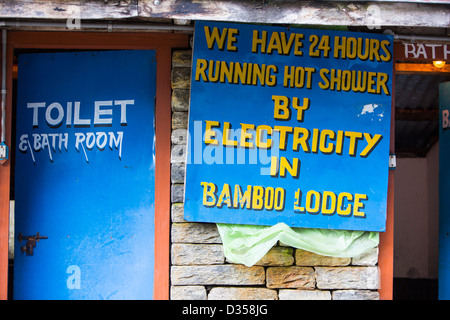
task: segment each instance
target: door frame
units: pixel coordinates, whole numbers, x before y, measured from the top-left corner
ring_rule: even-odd
[[[379,274],[379,287],[378,291],[380,300],[393,300],[393,276],[394,242],[394,184],[395,170],[389,170],[388,177],[388,189],[386,215],[386,228],[385,232],[381,232],[379,236],[379,245],[378,266],[380,271]],[[394,57],[392,75],[391,123],[390,130],[390,144],[389,149],[390,155],[395,155],[395,76],[396,72],[395,67],[395,55]]]
[[[78,49],[101,50],[107,49],[124,50],[156,50],[156,70],[155,132],[156,141],[155,152],[155,204],[154,283],[154,300],[169,300],[170,241],[170,164],[171,118],[171,60],[173,48],[187,48],[189,44],[189,34],[159,33],[115,33],[62,31],[58,32],[30,31],[9,31],[7,37],[6,70],[6,143],[11,150],[11,141],[12,107],[13,65],[14,49]],[[11,169],[10,160],[0,166],[0,300],[7,300],[8,276],[8,246],[9,224],[9,205]]]

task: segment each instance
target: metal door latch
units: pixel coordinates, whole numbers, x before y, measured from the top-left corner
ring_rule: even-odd
[[[397,164],[396,163],[396,155],[392,154],[390,154],[389,159],[389,169],[391,170],[395,169]]]
[[[33,255],[34,251],[34,247],[36,247],[37,241],[38,243],[40,239],[48,239],[48,237],[46,236],[40,236],[38,232],[36,235],[28,236],[22,236],[22,235],[20,232],[18,238],[20,243],[22,240],[26,240],[26,245],[21,247],[21,252],[26,252],[27,255]]]

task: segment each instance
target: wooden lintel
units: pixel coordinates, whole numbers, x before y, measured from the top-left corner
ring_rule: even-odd
[[[51,0],[47,1],[43,0],[0,0],[0,18],[29,19],[61,19],[65,20],[70,19],[117,19],[134,17],[138,17],[138,0],[84,0],[80,1],[74,0]]]
[[[121,19],[130,18],[207,20],[258,23],[267,23],[307,25],[366,26],[377,28],[382,26],[437,27],[449,27],[450,13],[446,4],[372,1],[374,2],[326,1],[301,1],[289,0],[277,1],[243,0],[238,1],[228,0],[203,1],[195,0],[48,0],[0,0],[0,19],[12,18],[17,19],[67,19],[71,18],[90,19]],[[376,6],[369,9],[369,5]]]
[[[408,109],[404,108],[402,109],[396,109],[395,112],[395,119],[401,121],[438,121],[439,117],[438,109]]]
[[[431,73],[444,74],[450,73],[450,64],[447,64],[440,68],[436,67],[431,63],[397,63],[396,62],[395,67],[396,74],[406,74],[419,73],[426,74]]]

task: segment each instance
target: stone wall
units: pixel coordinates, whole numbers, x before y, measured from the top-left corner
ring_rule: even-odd
[[[333,300],[374,300],[378,300],[379,271],[377,266],[378,254],[377,248],[360,257],[350,258],[337,258],[322,256],[302,250],[280,245],[274,247],[253,267],[230,263],[224,256],[220,237],[215,224],[186,222],[183,217],[184,173],[185,169],[187,121],[188,117],[191,62],[191,50],[178,50],[173,53],[172,88],[172,136],[171,159],[171,272],[170,276],[171,286],[170,298],[177,300],[187,299],[192,300],[231,300],[235,299],[246,300],[314,300],[318,299]]]

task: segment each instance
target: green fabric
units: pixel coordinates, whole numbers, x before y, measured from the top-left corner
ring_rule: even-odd
[[[232,262],[244,264],[249,267],[253,265],[257,262],[279,241],[283,244],[322,255],[336,257],[354,257],[363,253],[377,246],[379,242],[379,233],[375,232],[336,230],[297,228],[291,228],[282,222],[270,227],[264,226],[236,225],[234,224],[217,224],[218,228],[223,244],[225,257]]]

